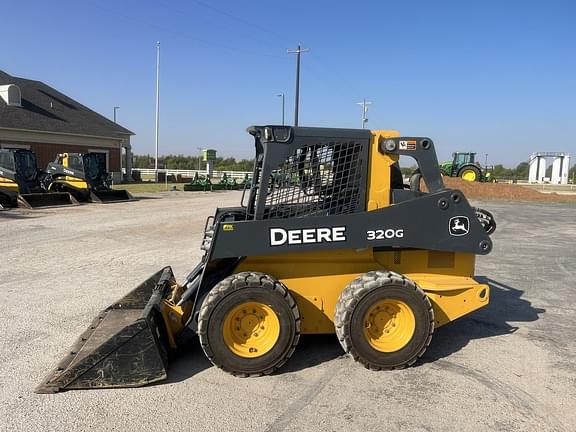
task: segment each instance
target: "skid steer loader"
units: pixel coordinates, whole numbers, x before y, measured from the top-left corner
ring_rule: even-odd
[[[66,153],[58,154],[54,161],[48,164],[47,171],[50,176],[49,190],[70,192],[78,201],[102,203],[126,201],[134,200],[129,192],[125,190],[116,190],[111,188],[110,174],[106,170],[106,160],[102,158],[102,154],[89,152],[90,153]]]
[[[35,155],[32,151],[25,149],[0,149],[0,206],[7,208],[18,207],[30,209],[44,207],[72,205],[78,205],[78,202],[69,193],[49,193],[46,183],[46,174],[38,169]]]
[[[335,333],[344,350],[365,367],[376,370],[397,369],[412,365],[425,352],[436,329],[489,303],[489,286],[474,281],[475,255],[486,255],[492,250],[492,242],[476,213],[461,192],[444,188],[432,139],[419,137],[400,137],[398,132],[275,126],[253,126],[247,131],[254,136],[256,153],[252,184],[238,207],[220,208],[207,220],[202,247],[205,252],[202,260],[179,285],[170,267],[163,268],[124,297],[100,313],[54,371],[35,389],[42,394],[73,389],[140,386],[167,378],[167,353],[178,348],[188,330],[195,332],[206,355],[214,365],[236,376],[258,376],[272,373],[285,363],[295,350],[301,334]],[[412,191],[403,184],[397,163],[400,155],[412,156],[418,164],[429,192]]]

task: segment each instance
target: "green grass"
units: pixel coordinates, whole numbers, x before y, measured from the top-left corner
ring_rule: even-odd
[[[170,191],[174,185],[179,190],[183,190],[183,183],[175,184],[177,183],[168,183],[167,185],[164,183],[154,183],[144,183],[122,184],[115,184],[112,189],[122,189],[126,190],[131,193],[158,192],[163,192]]]

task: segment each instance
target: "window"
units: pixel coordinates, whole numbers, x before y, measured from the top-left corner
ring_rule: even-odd
[[[8,152],[0,152],[0,168],[3,168],[11,171],[15,171],[14,158],[13,160],[12,153]]]

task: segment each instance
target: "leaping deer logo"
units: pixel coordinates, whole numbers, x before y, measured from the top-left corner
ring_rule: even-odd
[[[449,224],[449,231],[451,235],[456,236],[460,236],[468,234],[469,230],[469,221],[468,217],[464,216],[455,216],[450,219]]]

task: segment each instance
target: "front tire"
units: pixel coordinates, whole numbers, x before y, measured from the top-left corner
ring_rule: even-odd
[[[243,272],[229,276],[214,286],[204,301],[200,310],[198,332],[202,348],[208,358],[214,365],[227,372],[237,376],[258,376],[270,374],[282,366],[292,355],[298,342],[300,334],[300,317],[296,302],[286,287],[274,278],[263,273]]]
[[[372,271],[362,275],[350,283],[342,292],[336,307],[335,318],[336,333],[344,350],[367,368],[374,370],[400,369],[411,365],[423,355],[431,340],[434,328],[434,316],[432,306],[426,294],[412,281],[395,272]]]

